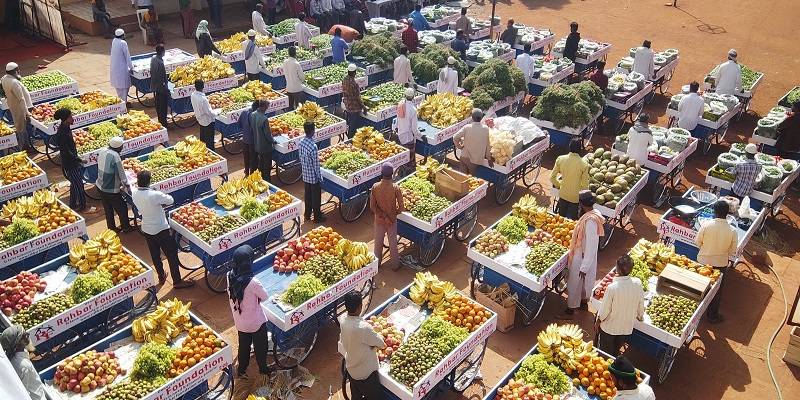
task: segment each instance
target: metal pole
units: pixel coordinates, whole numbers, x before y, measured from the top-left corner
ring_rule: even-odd
[[[493,40],[494,34],[494,28],[495,26],[493,22],[494,22],[497,0],[492,0],[492,12],[490,22],[490,29],[489,40]]]

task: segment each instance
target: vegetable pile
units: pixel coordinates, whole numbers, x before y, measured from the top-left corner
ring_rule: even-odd
[[[151,171],[153,184],[219,161],[220,157],[209,150],[203,142],[193,135],[189,135],[170,149],[161,149],[151,153],[145,161],[141,161],[137,158],[130,158],[123,160],[123,167],[130,170],[135,174],[145,169]]]
[[[282,66],[283,62],[289,57],[288,53],[288,49],[280,49],[268,56],[266,60],[267,68],[273,69]],[[308,50],[302,47],[296,47],[296,55],[295,59],[299,62],[316,59],[320,58],[318,53],[315,51]]]
[[[424,47],[420,52],[410,54],[409,57],[411,64],[413,75],[417,83],[424,85],[430,82],[438,80],[439,69],[446,65],[448,57],[453,57],[457,60],[455,68],[458,72],[460,80],[467,76],[469,68],[464,61],[460,59],[460,55],[450,48],[439,44],[432,44]]]
[[[300,21],[296,18],[289,18],[268,27],[268,29],[272,35],[278,37],[287,35],[295,32],[295,25]]]
[[[368,110],[373,111],[379,110],[391,106],[396,106],[404,97],[404,92],[405,88],[401,85],[393,82],[388,82],[373,86],[361,92],[361,97],[364,104]]]
[[[558,83],[546,88],[543,92],[532,112],[532,116],[537,119],[549,121],[557,128],[567,127],[578,128],[587,125],[597,113],[601,110],[605,103],[605,99],[601,90],[592,81],[584,81],[579,83],[568,85]]]
[[[354,43],[351,50],[351,56],[364,58],[367,64],[375,64],[384,67],[392,64],[394,60],[399,54],[399,50],[401,46],[401,42],[387,32],[382,34],[370,35]]]
[[[333,64],[325,66],[309,71],[305,75],[305,83],[311,88],[318,90],[320,87],[336,83],[340,84],[348,74],[347,67],[349,63],[343,62],[344,63]],[[356,77],[362,77],[366,75],[363,69],[357,69],[356,73]]]
[[[499,59],[491,58],[477,67],[463,80],[463,88],[469,92],[475,107],[485,110],[492,106],[495,102],[516,94],[527,90],[524,75],[520,69],[505,62]]]

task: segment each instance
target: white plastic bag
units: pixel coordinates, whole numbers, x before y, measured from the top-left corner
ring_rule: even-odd
[[[741,218],[746,218],[752,220],[756,218],[757,214],[755,214],[754,210],[751,210],[750,205],[750,200],[749,196],[745,196],[741,202],[738,211],[738,216]]]

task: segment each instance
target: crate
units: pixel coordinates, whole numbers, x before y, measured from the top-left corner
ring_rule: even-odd
[[[455,201],[465,196],[469,191],[469,176],[448,168],[446,168],[437,172],[435,180],[436,192],[451,201]]]
[[[793,327],[790,333],[789,339],[789,343],[782,359],[787,363],[795,366],[800,367],[800,327]]]
[[[516,310],[516,302],[510,294],[511,292],[506,283],[497,288],[491,286],[486,284],[481,284],[475,294],[476,301],[485,307],[497,314],[497,330],[504,333],[513,329],[515,324]],[[492,293],[497,290],[506,291],[509,295],[505,297],[501,304],[496,301]]]

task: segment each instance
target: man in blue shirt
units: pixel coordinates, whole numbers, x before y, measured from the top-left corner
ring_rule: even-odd
[[[421,5],[417,4],[414,11],[409,14],[409,16],[412,20],[414,27],[416,31],[430,30],[431,28],[428,22],[421,12]]]
[[[301,164],[301,169],[302,179],[304,183],[304,197],[305,209],[304,214],[305,220],[311,220],[312,212],[316,223],[322,223],[327,219],[322,215],[321,208],[321,185],[322,179],[317,145],[314,139],[315,130],[315,126],[313,122],[305,122],[304,127],[305,137],[299,142],[299,156]]]
[[[336,28],[334,32],[334,36],[331,40],[332,50],[332,62],[336,63],[345,62],[345,52],[349,47],[346,41],[341,37],[342,33],[341,28]]]
[[[466,52],[468,48],[468,45],[466,41],[466,36],[463,30],[458,30],[456,37],[451,43],[451,48],[455,51],[459,53],[462,60],[466,61]]]
[[[258,101],[253,101],[251,108],[243,110],[238,119],[238,124],[241,130],[242,134],[243,151],[242,152],[244,160],[244,169],[245,175],[249,175],[258,168],[258,156],[255,150],[253,132],[250,126],[250,114],[258,108]]]

